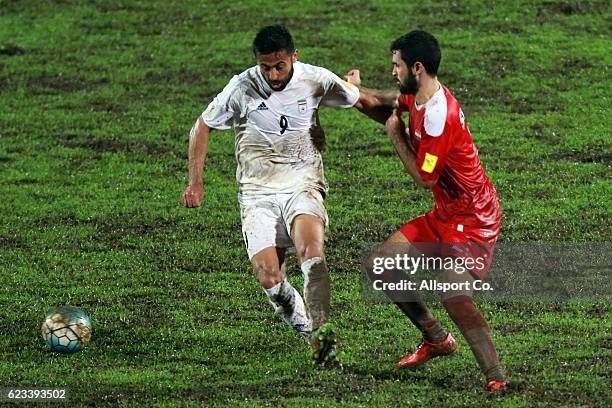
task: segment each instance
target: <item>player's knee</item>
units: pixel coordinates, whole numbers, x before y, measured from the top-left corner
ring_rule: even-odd
[[[280,275],[268,274],[260,274],[259,276],[258,274],[258,279],[261,285],[264,289],[269,289],[275,286],[280,283],[283,279]]]
[[[318,240],[314,240],[307,243],[302,243],[296,246],[296,255],[301,265],[304,262],[309,259],[316,258],[323,258],[324,254],[323,249],[323,242]]]
[[[253,268],[258,280],[264,289],[268,289],[273,287],[282,281],[283,277],[281,271],[279,267],[274,265],[270,265],[264,262],[258,263],[257,262],[253,264]]]

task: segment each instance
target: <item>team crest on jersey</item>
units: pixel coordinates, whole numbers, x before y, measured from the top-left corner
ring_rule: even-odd
[[[307,102],[305,99],[301,99],[297,101],[298,111],[301,113],[305,113],[307,110]]]
[[[421,140],[421,132],[417,130],[415,130],[415,137],[420,140]]]

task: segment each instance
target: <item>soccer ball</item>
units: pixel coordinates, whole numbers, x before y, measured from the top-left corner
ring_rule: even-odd
[[[54,350],[63,353],[70,353],[78,351],[87,346],[90,342],[92,329],[90,319],[86,313],[79,308],[67,306],[57,307],[52,309],[45,318],[42,325],[42,336],[46,343]]]

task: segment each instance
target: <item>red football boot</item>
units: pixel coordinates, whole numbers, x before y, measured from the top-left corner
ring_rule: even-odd
[[[490,380],[485,386],[485,390],[491,392],[498,392],[502,391],[506,389],[508,383],[505,381]]]
[[[423,339],[415,352],[403,358],[398,364],[399,367],[414,368],[423,364],[432,358],[440,356],[446,356],[451,354],[459,347],[457,342],[450,332],[443,342],[437,344],[428,342],[427,340]]]

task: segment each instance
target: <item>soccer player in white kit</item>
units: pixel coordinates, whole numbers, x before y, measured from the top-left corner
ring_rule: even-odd
[[[180,200],[185,207],[199,207],[204,196],[203,172],[210,130],[234,127],[235,133],[235,149],[243,238],[255,273],[270,301],[281,318],[313,346],[313,362],[325,365],[337,362],[333,326],[328,321],[330,310],[330,280],[324,252],[324,237],[328,219],[323,200],[327,189],[320,152],[313,140],[321,131],[317,113],[320,105],[344,108],[351,108],[359,99],[359,89],[326,69],[298,62],[298,52],[289,33],[284,27],[276,25],[262,28],[254,39],[253,48],[257,64],[233,78],[196,121],[190,133],[189,154],[189,183]],[[296,254],[304,276],[304,298],[287,280],[284,263],[286,249],[293,245],[296,249]]]

